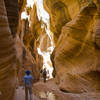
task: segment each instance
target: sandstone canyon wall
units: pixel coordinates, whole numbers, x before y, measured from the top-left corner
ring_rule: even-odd
[[[53,32],[54,36],[55,48],[51,56],[52,64],[53,62],[54,71],[54,75],[56,78],[56,80],[59,85],[60,89],[65,91],[68,92],[86,92],[91,91],[100,92],[100,56],[100,1],[98,0],[44,0],[44,6],[50,16],[50,30]],[[23,10],[25,6],[26,2],[26,0],[0,0],[0,45],[0,100],[12,100],[14,94],[15,82],[15,76],[18,76],[20,83],[25,73],[25,69],[30,69],[36,80],[40,79],[39,78],[40,73],[39,73],[42,66],[43,60],[43,58],[39,55],[37,51],[37,47],[40,45],[41,50],[44,51],[50,46],[50,40],[46,34],[46,29],[45,31],[46,26],[41,19],[40,22],[37,15],[37,8],[35,4],[32,10],[32,8],[27,8],[27,11],[30,16],[31,25],[29,28],[29,21],[26,19],[21,20],[21,13]],[[45,28],[40,27],[44,24]],[[19,5],[18,7],[18,3],[19,1]]]
[[[41,23],[42,22],[38,20],[37,11],[36,5],[34,5],[33,8],[30,8],[26,7],[28,15],[30,15],[30,20],[26,18],[27,19],[23,19],[19,17],[19,22],[18,29],[15,40],[16,42],[16,46],[18,57],[20,64],[20,66],[18,70],[19,70],[18,74],[20,82],[20,84],[25,73],[25,70],[30,69],[32,73],[35,78],[35,80],[39,80],[40,72],[40,70],[43,64],[42,65],[43,59],[39,54],[38,55],[37,48],[39,44],[40,35],[42,34]],[[23,7],[22,10],[23,12]],[[30,28],[29,26],[30,23]]]
[[[21,1],[19,0],[0,0],[0,39],[1,37],[0,42],[0,100],[13,100],[14,92],[14,91],[16,87],[16,77],[18,77],[19,83],[21,83],[26,69],[30,69],[36,80],[40,79],[39,78],[40,72],[40,67],[42,67],[42,62],[43,62],[42,58],[37,52],[37,43],[36,44],[37,38],[34,37],[37,32],[37,31],[41,29],[40,26],[41,26],[39,23],[41,22],[34,20],[33,23],[37,26],[39,25],[39,27],[35,29],[35,32],[29,28],[29,22],[26,20],[21,20],[21,13],[23,10],[25,6],[26,2],[26,0]],[[36,14],[36,7],[34,7],[34,9],[32,17],[37,17]],[[28,41],[27,42],[27,37],[28,39]],[[19,6],[18,4],[19,2]]]
[[[58,81],[60,89],[65,91],[68,92],[80,92],[95,91],[99,91],[100,93],[100,63],[99,59],[100,55],[100,48],[99,50],[100,42],[100,37],[99,39],[100,33],[100,1],[98,0],[54,0],[44,0],[44,6],[50,15],[50,24],[51,30],[54,34],[55,42],[55,48],[51,57],[55,71],[54,72],[56,75],[57,83]],[[60,26],[59,24],[60,22]],[[53,26],[53,30],[52,28]]]
[[[14,28],[12,28],[13,25],[11,23],[11,28],[9,24],[9,23],[7,15],[8,14],[6,8],[7,5],[7,7],[10,6],[5,4],[4,0],[0,0],[0,100],[11,100],[12,97],[13,99],[15,84],[15,78],[16,80],[15,75],[16,59],[16,52],[14,43],[11,33]],[[14,15],[13,10],[18,9],[16,8],[14,9],[9,9],[8,13],[9,12],[12,12],[10,17],[17,19],[17,15],[15,18]],[[14,0],[13,0],[12,4],[14,7]],[[16,5],[18,4],[16,1]],[[14,26],[16,26],[15,24],[14,22]]]

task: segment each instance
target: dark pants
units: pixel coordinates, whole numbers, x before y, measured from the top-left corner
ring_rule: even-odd
[[[25,100],[28,100],[28,91],[30,95],[30,100],[32,100],[32,87],[25,87]]]
[[[46,81],[46,75],[43,75],[44,84]]]

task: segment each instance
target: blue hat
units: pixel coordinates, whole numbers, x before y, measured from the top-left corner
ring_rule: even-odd
[[[27,70],[25,73],[28,75],[32,74],[31,73],[30,70]]]

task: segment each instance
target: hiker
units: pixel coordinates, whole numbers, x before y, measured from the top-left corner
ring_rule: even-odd
[[[27,74],[24,76],[24,80],[25,90],[25,100],[28,100],[28,91],[30,95],[30,100],[32,100],[32,86],[34,78],[32,76],[30,71],[28,69],[25,73]]]
[[[42,71],[42,72],[44,83],[46,82],[47,72],[45,67]]]

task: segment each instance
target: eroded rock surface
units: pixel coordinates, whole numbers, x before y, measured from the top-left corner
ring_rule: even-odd
[[[51,45],[51,41],[48,35],[46,34],[45,34],[41,36],[40,43],[40,47],[41,51],[42,51],[46,52],[48,47],[52,46]]]
[[[54,34],[54,39],[55,43],[56,43],[58,39],[61,32],[61,30],[62,26],[63,26],[68,22],[69,22],[71,18],[68,11],[68,8],[62,1],[58,0],[44,0],[44,6],[48,13],[49,13],[50,17],[50,29]]]
[[[12,99],[14,95],[15,81],[16,77],[15,79],[15,75],[16,59],[16,54],[14,42],[12,37],[11,32],[9,25],[9,23],[6,10],[7,4],[5,7],[5,3],[4,0],[0,0],[0,100],[10,100]],[[9,9],[9,12],[11,12],[11,9]],[[12,9],[12,13],[13,11],[15,9]],[[14,26],[16,26],[15,24],[14,22]],[[14,15],[11,16],[14,17]],[[9,0],[8,1],[9,3]],[[13,2],[12,3],[13,5]]]
[[[42,58],[37,52],[37,40],[39,36],[38,37],[37,31],[39,34],[38,30],[42,31],[41,30],[40,25],[41,27],[40,21],[38,21],[38,19],[36,15],[36,8],[37,7],[33,8],[32,18],[37,18],[37,20],[32,20],[36,27],[34,31],[34,28],[32,31],[29,27],[29,23],[27,19],[21,20],[21,16],[20,15],[23,10],[26,3],[26,0],[23,0],[22,2],[19,0],[0,0],[0,39],[0,61],[0,100],[12,100],[14,95],[14,91],[16,87],[16,77],[18,77],[19,81],[19,83],[22,82],[23,77],[25,73],[25,70],[30,69],[36,80],[40,79],[39,78],[40,72],[40,67],[42,67],[42,62],[43,62]],[[25,37],[25,35],[29,40],[28,42]],[[18,5],[19,2],[19,7]],[[19,17],[18,15],[19,13]],[[40,27],[37,27],[38,26]],[[27,34],[29,35],[26,35]]]
[[[18,31],[16,35],[16,47],[18,55],[19,63],[20,61],[20,66],[18,70],[19,70],[18,75],[20,83],[23,83],[21,82],[24,75],[25,75],[25,71],[28,69],[30,69],[35,79],[35,80],[39,80],[40,74],[40,70],[42,66],[43,58],[39,55],[37,51],[37,46],[38,48],[40,36],[42,32],[41,25],[41,21],[38,20],[37,11],[36,5],[34,5],[33,8],[26,8],[29,15],[30,15],[30,18],[31,24],[28,19],[19,19],[19,22]],[[29,26],[30,23],[30,28]]]
[[[66,25],[63,25],[61,29],[62,30],[60,34],[54,51],[51,57],[53,64],[55,69],[57,82],[59,83],[60,89],[69,92],[79,92],[96,91],[100,91],[100,77],[99,79],[100,71],[100,67],[99,56],[97,55],[100,55],[99,44],[99,40],[100,28],[97,26],[100,26],[99,19],[100,11],[100,7],[99,9],[100,2],[94,2],[87,0],[78,2],[78,0],[74,1],[75,0],[66,0],[68,1],[62,0],[62,1],[66,6],[67,4],[69,14],[72,20],[67,23],[66,21]],[[52,0],[50,1],[46,1],[46,3],[53,2]],[[48,6],[47,6],[50,11],[51,11],[50,7]],[[57,27],[53,28],[56,29],[56,28]],[[59,22],[60,24],[60,19]],[[77,10],[76,8],[77,6]]]

